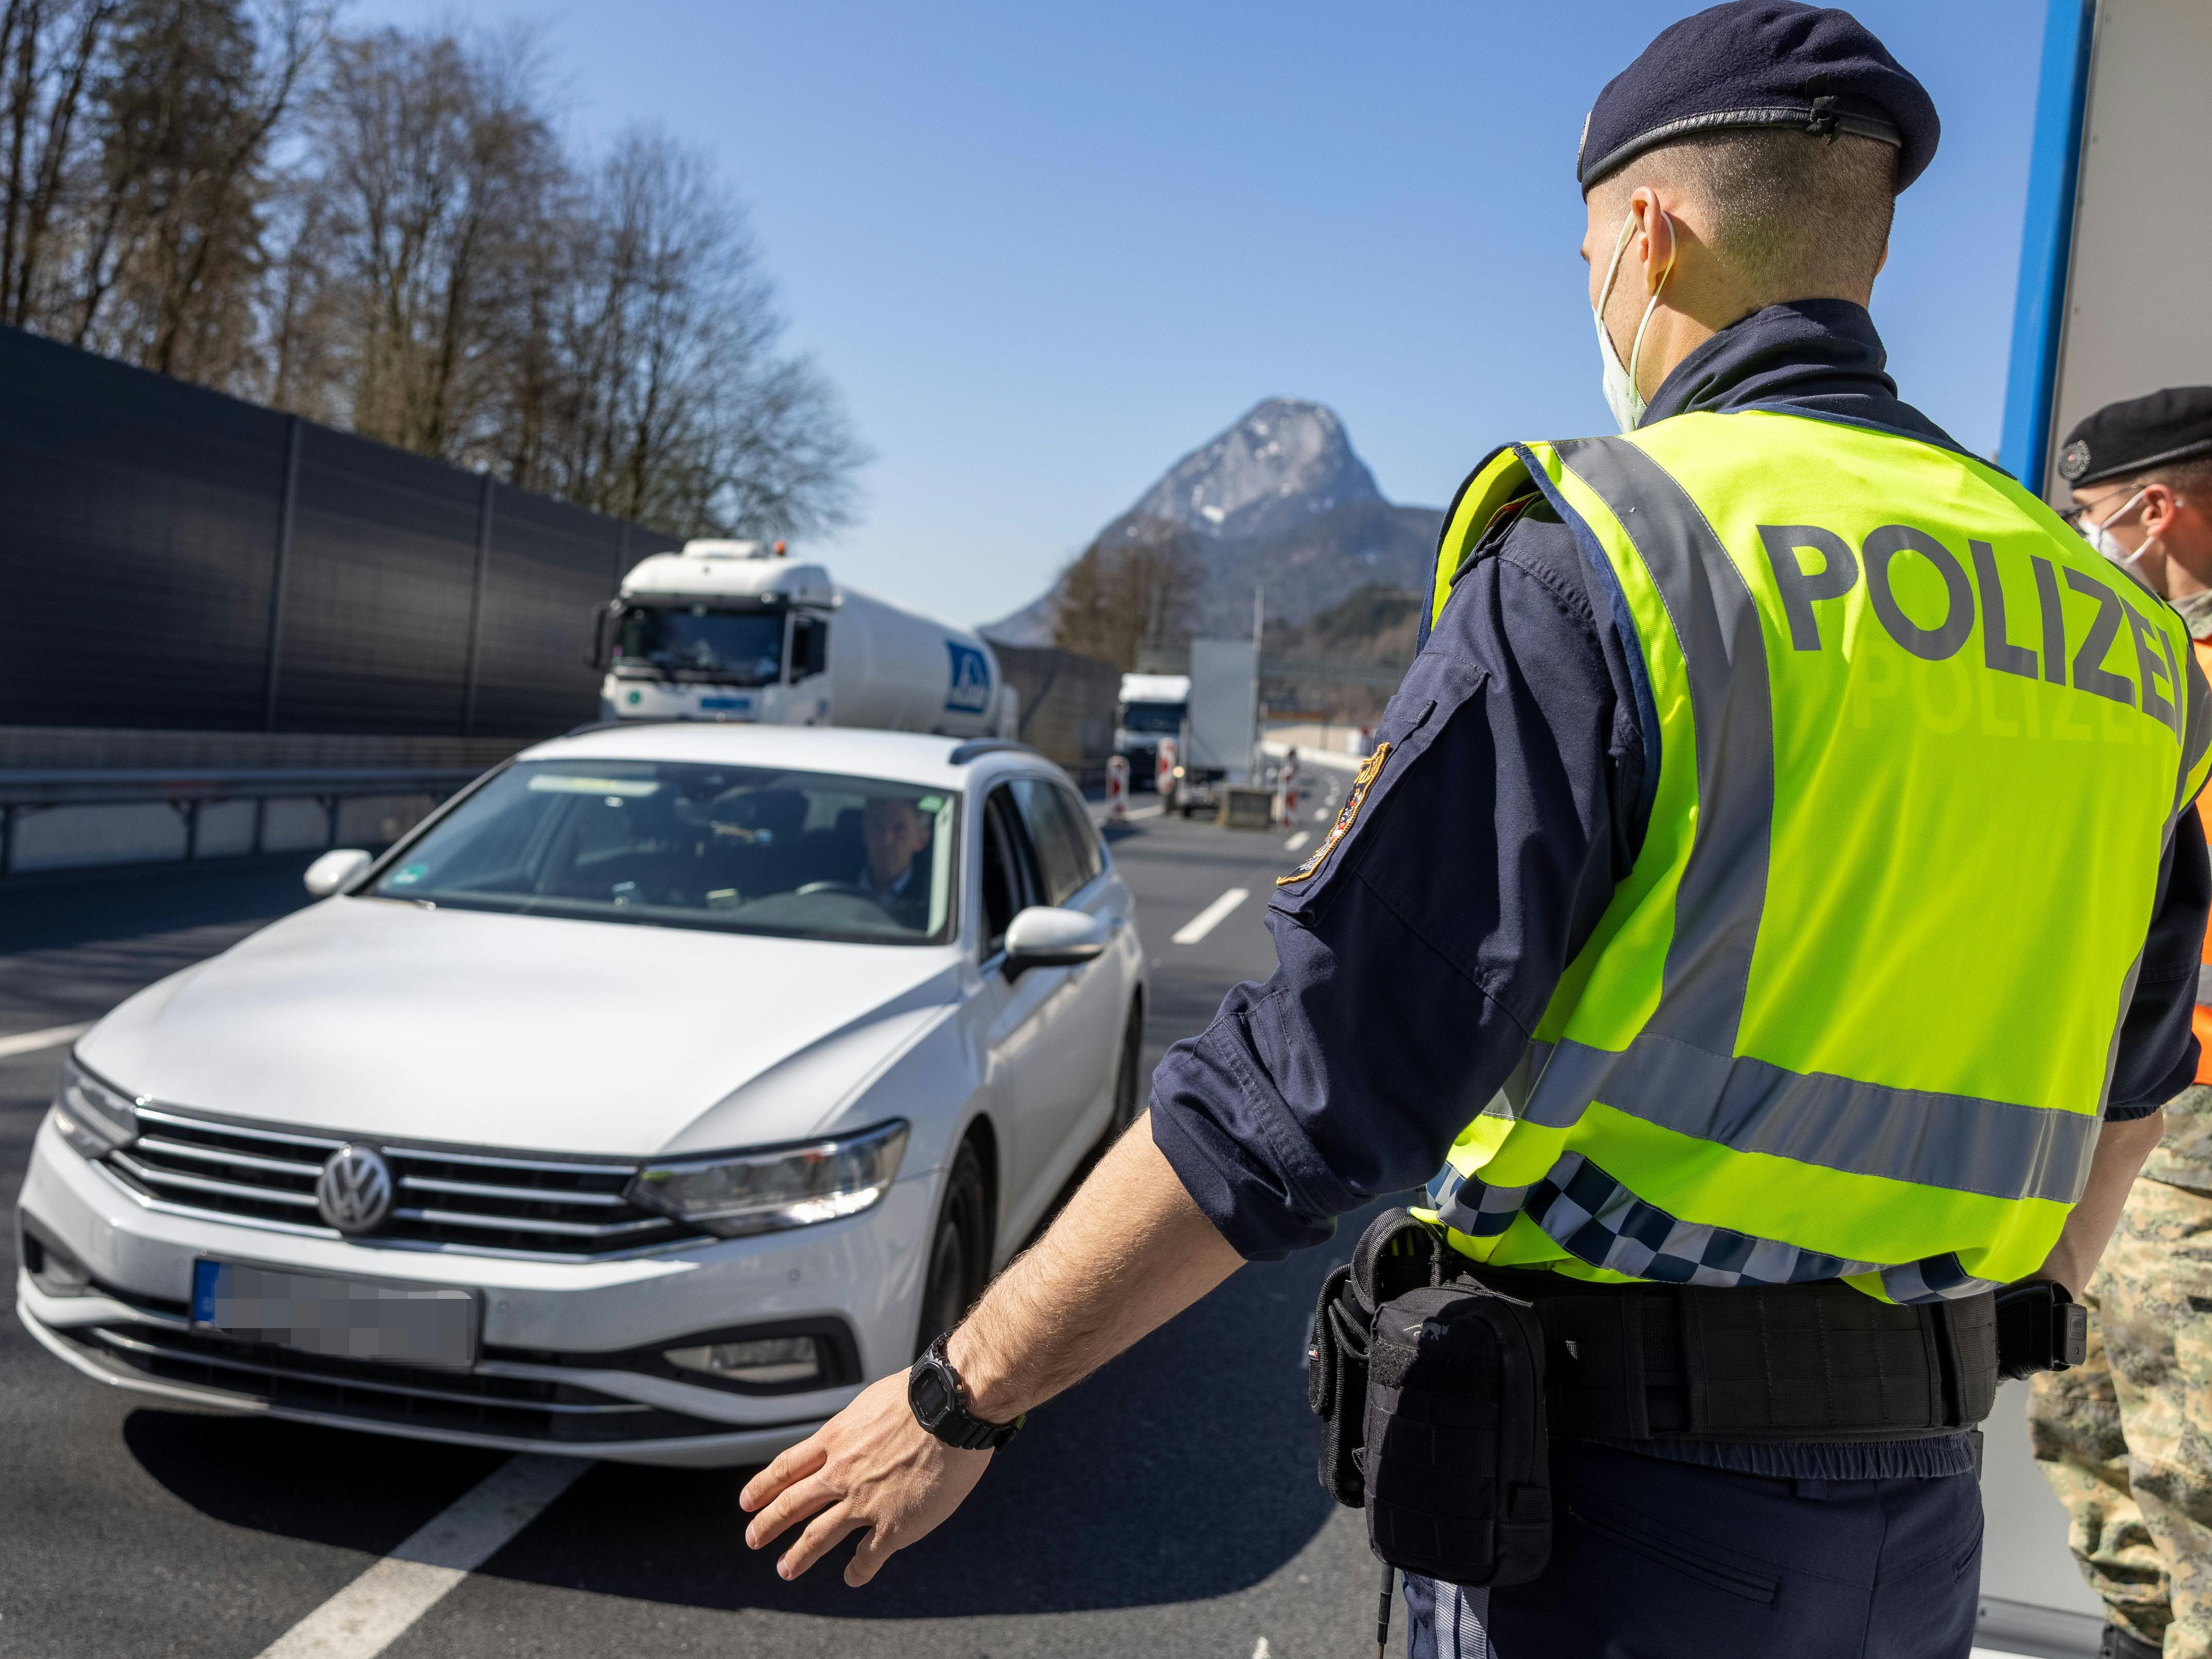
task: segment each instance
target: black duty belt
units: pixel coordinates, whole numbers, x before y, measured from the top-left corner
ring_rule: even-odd
[[[1547,1410],[1553,1434],[1578,1438],[1771,1441],[1897,1440],[1959,1433],[1981,1422],[1992,1407],[1998,1375],[1997,1319],[1992,1295],[1904,1306],[1881,1303],[1835,1280],[1783,1286],[1706,1287],[1653,1284],[1598,1285],[1545,1272],[1465,1267],[1467,1278],[1533,1304],[1545,1335]]]

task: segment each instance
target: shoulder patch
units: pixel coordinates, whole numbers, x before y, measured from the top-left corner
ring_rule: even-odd
[[[1278,887],[1293,884],[1312,878],[1354,824],[1375,781],[1379,775],[1394,745],[1385,741],[1362,762],[1334,823],[1319,848],[1295,871],[1275,880]]]

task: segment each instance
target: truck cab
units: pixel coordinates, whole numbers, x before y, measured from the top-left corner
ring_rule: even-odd
[[[1128,759],[1133,781],[1139,787],[1149,787],[1154,778],[1160,741],[1164,738],[1179,740],[1188,713],[1191,684],[1189,676],[1133,673],[1122,676],[1117,708],[1115,752]]]
[[[1012,735],[1017,703],[988,646],[972,632],[837,585],[822,564],[786,557],[782,543],[694,539],[679,551],[653,555],[631,569],[600,619],[596,659],[604,671],[600,712],[605,720],[688,720],[781,725],[860,726],[971,738]]]
[[[629,573],[601,623],[602,714],[607,719],[686,719],[803,725],[827,723],[831,713],[827,685],[809,686],[825,670],[828,623],[838,600],[827,571],[819,564],[790,560],[756,542],[693,540],[680,551],[648,556]]]

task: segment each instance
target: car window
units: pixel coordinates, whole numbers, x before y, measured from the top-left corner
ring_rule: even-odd
[[[1104,865],[1103,844],[1097,830],[1082,799],[1065,786],[1055,786],[1054,793],[1081,865],[1085,883],[1102,873]]]
[[[957,801],[951,793],[883,780],[762,768],[611,760],[526,762],[507,768],[389,857],[367,896],[448,907],[854,942],[909,944],[939,941],[951,935]]]
[[[1044,779],[1018,779],[1010,786],[1037,856],[1044,888],[1038,902],[1056,905],[1063,903],[1090,879],[1089,850],[1079,846],[1060,801],[1058,789]]]
[[[1026,902],[1024,852],[1017,815],[1006,787],[994,791],[987,805],[982,826],[982,861],[983,956],[996,954],[1003,946],[1006,933],[1012,920]]]

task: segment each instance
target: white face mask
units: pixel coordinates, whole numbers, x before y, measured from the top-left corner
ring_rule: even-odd
[[[2128,515],[2142,501],[2146,490],[2139,490],[2096,524],[2082,524],[2081,532],[2094,550],[2108,560],[2149,586],[2156,587],[2142,569],[2142,562],[2157,538],[2148,535],[2140,549],[2129,550],[2112,534],[2109,526]]]
[[[1626,434],[1637,428],[1649,405],[1638,389],[1636,373],[1643,338],[1671,270],[1672,256],[1641,317],[1633,338],[1628,364],[1623,365],[1605,323],[1605,309],[1618,276],[1628,240],[1637,225],[1633,213],[1625,216],[1594,316],[1603,368],[1603,388],[1607,402],[1620,432]]]

